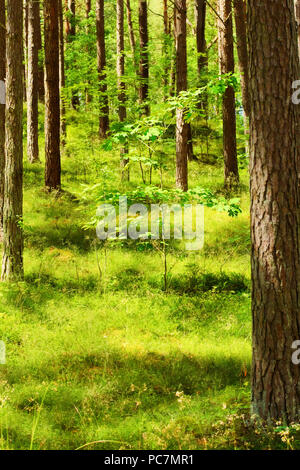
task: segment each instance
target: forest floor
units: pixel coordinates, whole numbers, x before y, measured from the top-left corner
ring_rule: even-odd
[[[30,165],[25,161],[24,185],[25,281],[12,286],[0,285],[0,339],[6,342],[7,365],[0,365],[0,448],[5,449],[94,449],[162,449],[261,448],[289,446],[273,431],[253,430],[248,421],[250,394],[249,376],[251,355],[250,269],[248,171],[242,170],[242,188],[239,195],[243,211],[236,219],[211,209],[205,209],[205,246],[201,252],[185,252],[173,250],[168,256],[169,282],[167,291],[163,291],[163,262],[160,253],[154,250],[139,251],[135,246],[108,246],[106,250],[94,245],[95,232],[83,230],[86,214],[78,202],[85,185],[102,181],[116,188],[120,187],[118,150],[104,153],[95,137],[86,138],[86,122],[72,122],[68,130],[68,144],[62,159],[64,193],[60,196],[43,192],[43,164]],[[191,186],[200,185],[219,192],[223,181],[223,166],[192,162],[190,166]],[[166,180],[173,185],[174,164],[172,154]],[[138,171],[132,173],[131,189],[141,183]]]

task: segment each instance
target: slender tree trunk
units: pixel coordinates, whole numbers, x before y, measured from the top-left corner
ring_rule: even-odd
[[[0,100],[0,232],[2,231],[3,223],[3,214],[4,192],[5,170],[5,105],[4,100]],[[6,23],[5,4],[5,0],[0,0],[0,49],[2,52],[0,55],[0,82],[2,82],[1,89],[3,95],[4,90],[3,83],[5,82],[6,68],[6,29],[5,31]]]
[[[224,165],[225,187],[229,188],[238,183],[239,179],[236,140],[236,125],[235,102],[235,92],[232,86],[228,86],[223,97],[223,141]],[[219,26],[219,33],[220,67],[221,74],[235,73],[234,72],[233,30],[232,13],[231,0],[219,0],[219,15],[222,21],[218,20]]]
[[[23,81],[23,99],[25,103],[27,100],[27,69],[28,57],[27,53],[28,45],[28,0],[24,0],[23,6],[24,8],[23,22],[24,20],[23,29],[23,42],[24,40],[23,48],[23,72],[24,76]]]
[[[66,108],[64,95],[65,81],[65,72],[64,49],[64,38],[63,17],[62,0],[58,0],[58,5],[59,27],[59,78],[60,100],[60,112],[61,118],[60,125],[61,143],[64,147],[66,143],[67,132],[66,127]]]
[[[61,172],[60,149],[60,104],[59,81],[59,39],[58,16],[58,2],[51,0],[44,0],[45,54],[45,105],[46,109],[45,120],[45,156],[46,160],[45,175],[45,186],[50,190],[54,189],[59,190],[61,186]]]
[[[117,66],[118,88],[118,100],[119,104],[118,113],[120,122],[124,122],[126,119],[126,88],[124,80],[125,67],[124,44],[124,0],[117,0]],[[128,159],[125,157],[128,152],[127,146],[124,146],[121,150],[121,158],[122,178],[129,180],[129,170],[123,170],[128,164]]]
[[[197,60],[197,67],[199,87],[205,86],[207,80],[203,78],[203,70],[207,67],[208,63],[207,48],[205,36],[206,14],[206,0],[195,0],[195,9],[196,31]],[[199,102],[199,108],[207,115],[207,96],[202,96]]]
[[[164,101],[166,101],[168,96],[169,74],[170,68],[171,66],[169,54],[170,34],[170,26],[168,12],[168,0],[163,0],[163,15],[164,31],[163,46],[164,68],[163,82],[164,86]]]
[[[69,0],[65,0],[65,10],[66,14],[65,21],[65,26],[66,42],[70,42],[70,35],[71,27],[69,11]]]
[[[75,0],[65,0],[65,6],[67,14],[66,23],[66,41],[67,43],[71,43],[74,41],[76,33],[76,4]],[[79,102],[79,98],[78,94],[76,90],[72,90],[72,97],[71,102],[73,109],[77,109],[80,103]]]
[[[90,18],[89,17],[89,15],[91,11],[91,0],[86,0],[85,3],[86,7],[85,14],[86,19]]]
[[[27,81],[27,152],[28,160],[32,163],[39,161],[38,129],[38,86],[39,80],[38,57],[38,33],[39,11],[39,3],[34,0],[28,0],[28,64],[27,68],[28,72]]]
[[[91,0],[86,0],[85,3],[86,8],[85,9],[85,17],[88,21],[91,10]],[[86,105],[87,105],[91,102],[91,98],[92,98],[89,92],[89,88],[88,86],[85,93],[86,97]],[[86,29],[87,35],[91,34],[90,33],[90,31],[89,24]],[[89,53],[88,46],[87,48],[87,54]],[[90,82],[88,79],[88,83],[90,86]]]
[[[207,64],[207,55],[205,35],[206,11],[206,0],[195,0],[195,8],[196,30],[196,34],[197,56],[197,68],[199,81],[200,81],[201,75],[203,69]]]
[[[68,5],[70,14],[71,12],[70,29],[69,33],[72,41],[76,33],[76,5],[75,0],[69,0],[69,4]]]
[[[23,278],[23,238],[22,229],[23,205],[23,157],[22,134],[23,94],[23,68],[22,64],[23,52],[23,39],[22,35],[23,25],[23,7],[22,0],[11,0],[7,2],[7,43],[6,48],[7,56],[7,68],[6,85],[7,89],[6,104],[6,144],[5,188],[3,222],[3,246],[2,281],[19,280]]]
[[[249,133],[248,120],[250,111],[249,96],[249,92],[248,88],[249,84],[248,63],[247,38],[246,0],[235,0],[233,1],[235,20],[236,27],[237,49],[238,53],[239,67],[241,78],[242,99],[244,115],[244,130],[246,138],[246,143],[245,148],[247,155],[249,152]]]
[[[186,4],[186,0],[177,0],[175,10],[176,19],[175,24],[176,52],[176,66],[177,88],[177,93],[187,90],[187,58],[186,35],[186,17],[187,11]],[[184,111],[182,108],[178,108],[176,112],[176,186],[186,192],[188,188],[188,167],[187,163],[188,149],[188,127],[189,127],[184,118]]]
[[[109,129],[109,112],[107,91],[106,72],[106,60],[105,37],[105,27],[104,4],[104,0],[97,0],[96,7],[96,15],[97,37],[97,57],[98,69],[99,91],[99,134],[100,138],[106,138],[107,133]]]
[[[300,390],[299,386],[300,372],[299,366],[292,363],[292,343],[300,338],[300,261],[299,238],[299,194],[297,180],[297,161],[299,157],[299,149],[297,145],[299,122],[299,108],[291,102],[291,83],[300,77],[293,0],[249,0],[248,18],[249,32],[249,60],[251,109],[250,116],[251,229],[252,245],[252,284],[253,348],[252,392],[252,411],[264,420],[282,420],[288,423],[298,421],[300,416]],[[276,57],[269,52],[276,51]]]
[[[128,23],[129,39],[132,52],[135,69],[137,69],[136,54],[136,43],[132,19],[132,11],[130,3],[130,0],[126,0],[127,18]]]
[[[149,66],[148,43],[148,19],[147,0],[139,0],[139,23],[140,45],[140,76],[139,99],[142,110],[142,114],[149,115],[150,111],[149,102]]]
[[[43,103],[45,98],[44,81],[44,66],[43,61],[39,56],[39,99]],[[37,30],[38,39],[37,37],[38,43],[38,51],[39,55],[42,53],[43,47],[42,43],[41,24],[41,23],[40,0],[36,0],[39,6],[38,9],[38,20],[37,25],[38,31]]]
[[[239,63],[239,67],[241,76],[241,80],[242,96],[243,106],[246,117],[249,117],[250,109],[248,83],[249,85],[248,68],[248,63],[247,40],[247,33],[246,4],[245,0],[233,0],[234,10],[236,29],[237,47]]]
[[[176,54],[176,36],[175,38],[176,30],[176,10],[175,5],[173,9],[173,14],[171,19],[169,23],[169,27],[170,35],[172,35],[174,39],[174,43],[172,46],[172,55],[171,59],[170,76],[170,93],[169,91],[170,97],[171,97],[175,96],[176,90],[176,61],[177,63]],[[172,30],[172,26],[173,24],[173,28]]]

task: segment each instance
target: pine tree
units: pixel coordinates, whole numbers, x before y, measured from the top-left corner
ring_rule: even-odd
[[[298,146],[299,108],[291,101],[291,85],[300,75],[293,0],[249,0],[248,21],[250,105],[250,174],[251,196],[252,278],[253,354],[252,381],[252,411],[264,420],[281,420],[288,423],[298,421],[300,416],[299,366],[292,363],[292,343],[300,338],[300,281],[299,206],[298,174],[299,144]],[[276,55],[269,53],[276,50]]]
[[[45,186],[50,190],[54,189],[59,190],[61,186],[61,171],[60,148],[60,104],[59,81],[59,39],[58,16],[58,0],[44,0],[44,25],[45,47],[45,157],[46,161],[45,172]]]
[[[38,110],[39,78],[38,55],[38,26],[40,18],[39,17],[39,3],[34,0],[28,0],[28,52],[27,101],[27,153],[29,161],[32,163],[39,161],[38,129]]]
[[[2,275],[1,277],[3,281],[19,280],[23,278],[23,237],[22,228],[23,206],[23,145],[22,141],[23,93],[23,9],[22,0],[10,0],[7,4],[7,33],[6,54],[7,61],[6,92],[6,122],[5,145],[6,151],[5,174],[5,185],[3,219],[3,248]]]

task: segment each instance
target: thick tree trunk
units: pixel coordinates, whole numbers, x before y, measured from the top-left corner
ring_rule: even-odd
[[[104,0],[97,0],[96,7],[96,16],[97,38],[97,59],[98,69],[99,91],[99,134],[100,138],[106,138],[109,127],[109,112],[107,91],[106,72],[106,60],[105,37],[105,27],[104,4]]]
[[[123,123],[126,119],[126,88],[124,80],[125,67],[124,44],[124,0],[117,0],[117,26],[116,30],[117,34],[117,67],[118,89],[118,99],[119,105],[118,109],[119,121]],[[121,158],[122,178],[129,179],[129,170],[124,170],[124,169],[128,163],[128,159],[124,156],[128,153],[127,145],[121,149]]]
[[[58,16],[58,2],[51,0],[44,0],[45,56],[45,149],[45,156],[46,160],[45,173],[45,186],[50,190],[55,189],[59,190],[61,186],[61,172],[60,149],[60,104],[59,81],[59,39]]]
[[[4,192],[5,168],[5,104],[0,99],[0,232],[2,231],[3,221],[3,214]],[[0,0],[0,49],[2,52],[0,55],[0,82],[5,82],[6,68],[6,29],[5,31],[6,23],[5,4],[5,0]],[[3,83],[1,86],[2,93],[3,91]]]
[[[224,165],[225,187],[229,188],[238,183],[239,179],[236,140],[236,125],[235,102],[235,92],[232,86],[228,86],[223,97],[223,141]],[[223,19],[218,21],[219,27],[219,40],[220,62],[220,70],[222,74],[234,73],[234,60],[233,37],[233,26],[231,0],[219,0],[219,16]]]
[[[28,0],[28,64],[27,68],[28,72],[27,81],[27,154],[29,162],[32,163],[39,161],[38,129],[38,87],[39,79],[38,56],[38,34],[39,12],[39,3],[34,0]]]
[[[23,75],[22,71],[23,45],[23,39],[22,35],[23,25],[23,9],[22,0],[10,0],[7,4],[7,43],[6,47],[7,55],[7,68],[6,85],[7,89],[6,104],[6,143],[5,189],[3,221],[3,248],[2,281],[19,280],[23,278],[23,237],[21,224],[23,215],[23,157],[22,134],[23,94]]]
[[[59,29],[59,78],[60,100],[60,113],[61,119],[60,124],[61,144],[65,147],[67,134],[66,125],[66,108],[64,96],[65,80],[65,72],[64,49],[64,36],[63,19],[63,15],[62,0],[58,0]]]
[[[177,88],[177,93],[187,90],[187,58],[186,35],[186,14],[187,16],[186,0],[177,0],[175,10],[175,28],[176,50],[176,66]],[[184,109],[178,108],[176,112],[176,186],[186,192],[188,188],[188,170],[187,166],[188,146],[188,125],[184,118]]]
[[[149,103],[148,98],[149,100],[149,66],[148,43],[148,13],[147,0],[139,0],[139,24],[140,46],[140,70],[139,68],[140,75],[139,98],[140,103],[143,115],[149,115],[150,111]]]
[[[39,100],[43,103],[45,98],[44,81],[44,66],[43,62],[39,57]],[[38,32],[37,30],[38,40],[38,52],[42,51],[43,47],[42,43],[41,26],[41,18],[40,5],[40,1],[36,0],[39,5],[38,11],[38,15],[39,15],[37,24]]]
[[[299,156],[299,149],[297,145],[299,122],[299,108],[291,102],[291,83],[300,77],[293,0],[249,0],[248,19],[249,30],[250,112],[250,143],[252,267],[253,362],[252,381],[252,411],[264,420],[270,419],[297,422],[300,417],[300,367],[292,362],[292,343],[300,338],[300,267],[299,232],[299,194],[297,182],[297,163]]]

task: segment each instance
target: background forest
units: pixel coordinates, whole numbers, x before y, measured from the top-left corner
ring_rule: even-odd
[[[187,18],[182,17],[183,0],[178,2],[174,26],[174,3],[170,0],[118,0],[41,2],[29,0],[23,3],[23,60],[24,92],[23,115],[24,213],[19,225],[24,238],[24,273],[16,280],[3,271],[2,277],[11,281],[0,284],[0,339],[6,343],[7,364],[0,366],[0,448],[5,449],[203,449],[219,448],[240,449],[298,447],[299,426],[256,427],[249,421],[251,350],[249,194],[247,99],[245,68],[245,1],[187,1]],[[96,208],[102,202],[116,202],[121,194],[133,202],[202,202],[205,206],[205,244],[201,251],[187,252],[182,241],[156,242],[149,240],[100,242],[96,236]],[[185,77],[184,48],[180,42],[186,25],[187,73]],[[60,126],[60,151],[51,132]],[[3,25],[5,21],[5,3],[1,0],[0,7]],[[57,92],[58,64],[60,98]],[[52,28],[56,23],[58,36]]]

